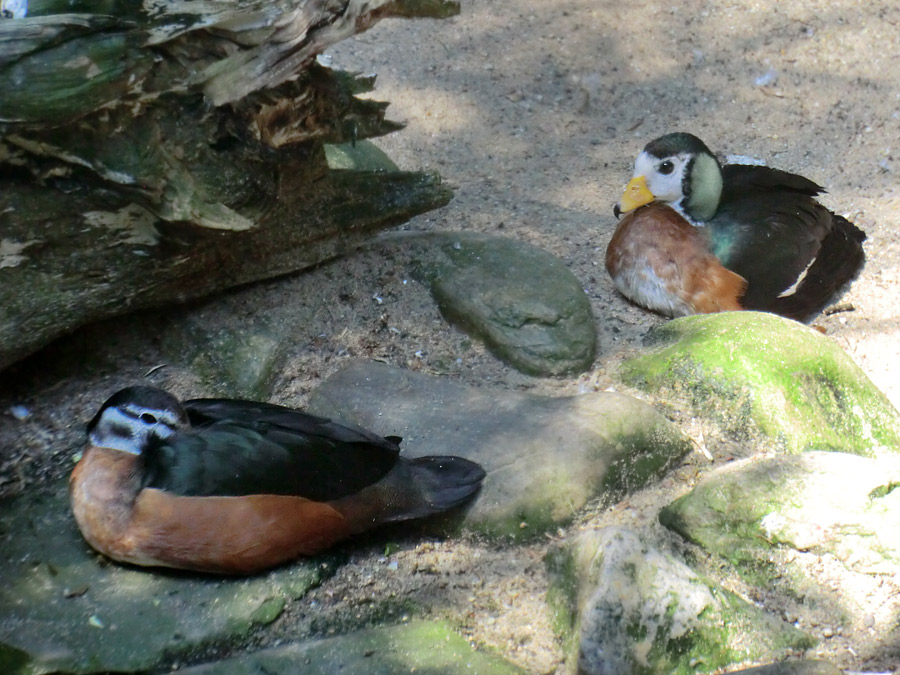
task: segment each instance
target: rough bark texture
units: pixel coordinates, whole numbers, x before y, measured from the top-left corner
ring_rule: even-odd
[[[349,142],[394,131],[402,126],[384,119],[386,104],[354,97],[373,88],[374,80],[332,70],[317,63],[316,56],[330,44],[365,29],[384,16],[445,16],[459,11],[456,3],[434,0],[363,2],[356,0],[132,3],[84,2],[30,2],[28,17],[0,20],[0,262],[0,369],[83,323],[134,309],[187,300],[236,285],[308,267],[348,249],[371,232],[446,203],[451,195],[436,176],[395,171],[329,170],[323,144]]]

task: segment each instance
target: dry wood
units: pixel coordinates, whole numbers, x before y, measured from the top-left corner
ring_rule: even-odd
[[[324,68],[315,59],[326,47],[388,16],[446,16],[458,11],[458,4],[441,0],[379,1],[342,0],[130,3],[132,2],[31,2],[28,17],[0,21],[0,369],[83,323],[134,309],[184,301],[244,283],[301,269],[347,250],[374,231],[446,203],[451,195],[436,176],[395,171],[329,170],[323,144],[351,142],[397,130],[401,125],[385,120],[386,104],[354,97],[373,88],[374,80]]]

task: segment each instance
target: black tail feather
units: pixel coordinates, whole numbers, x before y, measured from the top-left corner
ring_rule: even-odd
[[[843,217],[833,214],[834,223],[832,228],[823,240],[815,260],[794,293],[774,299],[767,310],[796,320],[805,321],[824,307],[838,289],[854,278],[863,266],[865,258],[862,243],[866,238],[865,233]]]
[[[456,507],[471,498],[479,488],[486,474],[480,465],[457,456],[428,456],[409,460],[415,477],[422,489],[424,497],[431,509],[435,513]]]
[[[458,507],[475,496],[486,474],[478,464],[457,456],[426,456],[410,459],[401,457],[395,466],[385,477],[354,495],[333,502],[348,518],[359,531],[378,525],[426,517]]]

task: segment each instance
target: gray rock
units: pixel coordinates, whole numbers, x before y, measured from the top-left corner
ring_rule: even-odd
[[[385,435],[403,436],[403,452],[410,456],[454,454],[479,462],[488,473],[479,496],[466,513],[465,526],[473,531],[527,538],[570,519],[590,498],[603,494],[615,495],[647,485],[670,464],[690,450],[690,441],[649,405],[624,395],[603,392],[558,398],[462,386],[450,381],[377,363],[356,362],[329,378],[315,391],[309,405],[310,411],[351,422]]]
[[[714,671],[732,663],[761,658],[775,658],[791,649],[811,647],[813,639],[786,623],[773,618],[723,588],[697,576],[692,570],[669,554],[647,547],[635,534],[621,527],[586,532],[551,552],[547,559],[553,581],[549,601],[557,607],[563,633],[567,635],[568,671],[586,675],[657,673],[676,675]]]
[[[377,675],[391,675],[411,672],[450,675],[469,673],[489,675],[513,675],[524,672],[507,662],[473,650],[464,638],[441,622],[415,621],[402,625],[369,629],[334,637],[268,649],[235,658],[181,670],[186,675],[255,675],[262,672],[271,675],[331,675],[337,673]]]
[[[722,468],[708,475],[696,488],[660,511],[660,521],[689,540],[729,560],[752,577],[765,574],[771,550],[787,547],[797,550],[832,554],[849,569],[867,574],[896,574],[896,561],[900,559],[900,489],[900,467],[893,457],[871,459],[843,453],[808,452],[797,456],[781,456],[743,461]],[[782,577],[783,570],[771,569],[771,573]]]
[[[463,330],[481,339],[498,357],[524,373],[541,376],[554,376],[580,373],[591,366],[596,351],[596,332],[589,302],[579,281],[559,259],[547,252],[520,241],[471,233],[448,233],[435,237],[444,256],[441,260],[434,258],[422,264],[422,273],[430,280],[432,292],[444,316]]]
[[[757,312],[726,312],[680,318],[654,328],[646,337],[647,351],[623,364],[621,374],[624,381],[671,400],[683,400],[697,415],[716,420],[723,428],[741,437],[757,431],[787,451],[832,450],[870,455],[885,449],[900,450],[900,414],[837,343],[811,328],[779,316]]]
[[[212,388],[231,398],[246,398],[254,400],[268,400],[273,380],[284,361],[287,347],[285,336],[286,331],[265,321],[258,321],[225,327],[209,325],[201,319],[190,314],[180,319],[167,332],[163,341],[163,350],[169,359],[191,369]]]
[[[60,485],[51,493],[27,497],[5,503],[0,518],[0,648],[0,672],[11,673],[141,671],[156,667],[214,642],[244,642],[255,626],[272,622],[288,602],[301,597],[334,567],[325,560],[304,561],[248,579],[226,579],[119,566],[93,553],[81,537],[69,509],[66,485]]]

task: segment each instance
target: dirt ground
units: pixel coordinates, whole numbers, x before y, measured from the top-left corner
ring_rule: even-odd
[[[86,422],[109,392],[142,379],[186,395],[210,395],[185,368],[162,357],[160,331],[187,313],[212,324],[228,325],[271,313],[293,322],[296,342],[272,392],[272,401],[302,407],[312,389],[351,357],[375,358],[474,384],[561,395],[610,386],[609,370],[660,318],[628,304],[614,290],[603,268],[604,251],[616,223],[611,210],[631,172],[632,160],[648,140],[674,130],[692,131],[720,154],[746,155],[806,176],[829,188],[824,203],[868,232],[866,268],[840,299],[841,311],[815,319],[895,403],[900,406],[900,299],[897,287],[900,241],[894,224],[900,205],[894,154],[900,151],[900,8],[889,2],[755,2],[615,3],[592,0],[463,0],[461,16],[445,21],[387,21],[329,51],[335,67],[379,75],[374,98],[390,101],[389,117],[408,123],[403,131],[376,141],[403,169],[435,170],[457,190],[451,205],[413,220],[401,229],[483,231],[529,241],[559,255],[581,281],[591,302],[600,338],[594,372],[573,379],[541,380],[515,373],[441,319],[426,288],[412,280],[402,245],[378,243],[312,271],[265,283],[196,305],[105,322],[81,331],[0,376],[0,494],[14,494],[69,472]],[[544,599],[547,581],[542,555],[562,531],[528,546],[506,548],[475,540],[441,542],[393,532],[389,551],[378,537],[347,549],[352,560],[310,597],[290,606],[275,627],[279,639],[292,639],[336,617],[353,624],[387,613],[389,619],[422,612],[451,619],[476,645],[495,650],[534,673],[556,673],[562,658]],[[688,433],[703,434],[714,464],[697,453],[657,487],[607,509],[599,505],[569,529],[605,523],[630,525],[670,547],[680,545],[654,521],[658,507],[686,490],[710,466],[753,451],[735,447],[693,420],[681,419]],[[900,665],[877,648],[877,637],[865,615],[843,625],[827,616],[795,617],[784,614],[824,639],[814,654],[856,671],[890,670]],[[822,582],[835,592],[854,581],[830,576]],[[30,416],[20,421],[10,412],[13,405],[24,405]],[[881,592],[883,607],[896,590],[889,584]]]

